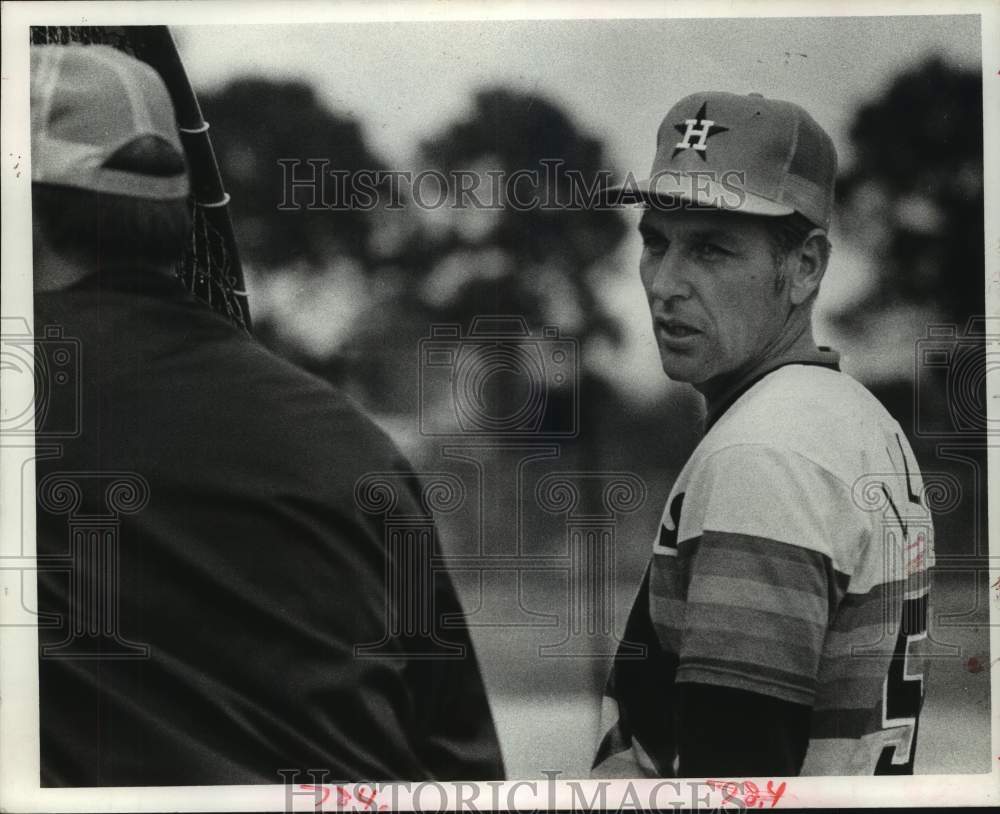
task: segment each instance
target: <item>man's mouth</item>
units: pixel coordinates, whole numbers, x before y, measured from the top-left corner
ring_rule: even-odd
[[[684,322],[674,319],[657,319],[657,326],[663,334],[671,339],[684,339],[701,333],[699,330]]]

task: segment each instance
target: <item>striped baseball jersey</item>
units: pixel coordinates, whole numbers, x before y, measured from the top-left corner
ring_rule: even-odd
[[[669,496],[653,546],[652,556],[622,640],[646,645],[643,658],[630,657],[620,648],[609,679],[602,714],[602,737],[592,771],[595,776],[673,776],[677,768],[674,726],[676,684],[690,682],[749,691],[811,708],[808,744],[801,775],[844,775],[912,773],[918,718],[924,695],[928,606],[928,568],[933,565],[933,531],[915,458],[900,427],[865,388],[838,370],[816,365],[788,364],[771,372],[744,391],[710,429],[683,468]]]

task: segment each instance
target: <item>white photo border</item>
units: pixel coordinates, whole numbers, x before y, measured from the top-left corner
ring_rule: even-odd
[[[3,3],[2,12],[2,292],[0,310],[4,319],[32,319],[32,301],[28,87],[28,26],[47,24],[217,24],[489,19],[503,20],[593,18],[871,16],[937,14],[978,14],[981,20],[982,45],[986,258],[986,313],[1000,314],[1000,6],[995,2],[954,2],[945,9],[935,2],[722,2],[630,3],[578,2],[448,2],[240,3],[237,16],[232,2]],[[0,622],[0,809],[8,811],[232,811],[287,810],[288,786],[278,785],[68,789],[39,787],[39,750],[37,628],[5,624]],[[803,777],[790,779],[779,807],[932,806],[983,806],[1000,804],[1000,731],[994,714],[990,773],[866,778]],[[637,804],[646,807],[719,807],[725,800],[700,781],[603,781],[560,778],[551,783],[544,780],[478,784],[477,806],[573,809],[592,799],[610,808]],[[19,568],[34,561],[34,494],[22,495],[19,484],[34,481],[31,441],[0,442],[0,617],[16,617],[21,597],[30,608],[37,600],[34,579],[23,579]],[[394,808],[412,811],[414,802],[439,810],[458,808],[471,791],[441,783],[446,800],[436,788],[412,794],[398,788]],[[26,403],[32,398],[23,381],[0,369],[0,389],[5,403]],[[988,489],[989,534],[994,564],[1000,532],[1000,488]],[[1000,652],[1000,592],[990,590],[990,659]],[[1000,377],[988,378],[989,421],[1000,419]],[[1000,446],[988,449],[988,472],[993,483],[1000,471]],[[1000,670],[991,672],[991,709],[1000,711]],[[299,793],[291,800],[295,810],[315,810],[314,799]],[[1000,576],[995,566],[988,575],[991,586]],[[762,789],[768,778],[754,778]]]

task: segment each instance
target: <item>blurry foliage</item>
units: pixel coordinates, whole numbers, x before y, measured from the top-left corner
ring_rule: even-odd
[[[961,432],[966,459],[939,453],[940,436],[917,434],[916,405],[921,407],[921,422],[952,429],[954,400],[964,398],[968,410],[985,418],[986,398],[985,346],[975,339],[939,343],[951,362],[927,368],[918,343],[929,321],[957,323],[960,337],[970,317],[984,313],[984,209],[982,115],[982,82],[979,72],[955,68],[934,57],[898,75],[880,96],[858,109],[850,133],[857,159],[838,181],[840,223],[848,237],[873,258],[874,282],[857,305],[839,315],[840,327],[884,345],[884,332],[894,314],[909,310],[913,334],[903,350],[916,361],[916,379],[869,382],[871,388],[907,432],[924,473],[946,473],[960,485],[958,494],[975,497],[958,503],[953,510],[934,513],[938,556],[968,555],[985,550],[975,531],[986,528],[985,503],[977,498],[983,487],[976,475],[985,471],[985,454],[973,447],[986,443],[981,428]]]
[[[931,306],[943,319],[963,324],[969,315],[983,313],[984,236],[983,204],[982,82],[978,72],[956,69],[935,57],[899,75],[881,95],[858,110],[849,133],[857,154],[855,163],[838,179],[840,221],[847,235],[871,252],[878,276],[871,292],[859,309],[839,315],[845,328],[893,306]]]
[[[512,194],[550,204],[555,208],[504,206],[488,229],[470,234],[460,222],[476,212],[457,211],[450,228],[434,242],[438,256],[464,251],[495,265],[484,274],[473,267],[451,301],[437,306],[440,317],[465,313],[495,312],[525,315],[532,323],[561,322],[579,338],[604,336],[616,342],[620,337],[616,323],[596,296],[593,277],[588,273],[615,249],[626,231],[621,212],[566,206],[574,197],[569,173],[577,173],[583,185],[590,185],[607,166],[602,142],[580,131],[561,108],[541,96],[495,87],[476,93],[470,114],[440,131],[420,147],[426,163],[446,173],[479,166],[511,176],[518,171],[536,172],[540,184],[518,183]]]
[[[355,347],[382,349],[378,360],[359,352],[373,399],[382,405],[393,404],[401,412],[414,408],[413,391],[420,362],[416,355],[417,341],[427,336],[432,324],[453,323],[467,331],[473,316],[495,314],[522,316],[534,337],[546,326],[554,326],[580,342],[584,372],[587,360],[586,341],[599,337],[615,345],[620,339],[619,327],[598,296],[601,275],[612,273],[607,262],[626,232],[622,213],[586,209],[471,205],[469,199],[456,206],[458,173],[474,173],[480,180],[475,199],[488,204],[505,201],[505,182],[490,183],[488,174],[537,173],[538,187],[531,178],[511,190],[523,200],[568,201],[565,170],[577,171],[584,184],[592,184],[599,171],[607,169],[602,143],[579,130],[559,107],[540,96],[493,87],[476,93],[467,116],[445,127],[420,145],[418,169],[440,171],[451,183],[446,191],[449,203],[439,209],[415,209],[419,227],[404,252],[386,262],[387,293],[360,324]],[[563,161],[560,176],[541,162],[546,159]],[[561,179],[558,200],[546,184],[553,176]],[[424,198],[437,197],[431,186]]]
[[[231,200],[233,219],[241,251],[255,268],[264,272],[299,262],[319,269],[334,255],[364,257],[369,229],[367,213],[356,211],[306,211],[309,190],[296,189],[295,200],[304,208],[292,211],[281,211],[277,208],[284,198],[283,172],[278,159],[298,159],[304,163],[296,171],[297,178],[308,177],[312,170],[304,161],[314,158],[329,159],[332,168],[351,171],[382,168],[382,163],[365,145],[358,122],[330,111],[318,101],[312,88],[303,82],[245,78],[233,81],[218,92],[202,94],[201,101]]]

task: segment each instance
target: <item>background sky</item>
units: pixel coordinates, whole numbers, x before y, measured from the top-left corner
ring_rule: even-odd
[[[667,109],[684,95],[707,88],[758,93],[802,104],[830,132],[847,161],[846,130],[849,115],[893,74],[932,53],[940,53],[959,67],[979,68],[980,52],[979,18],[948,16],[675,20],[587,20],[565,21],[304,24],[292,26],[179,27],[175,29],[189,75],[197,88],[214,89],[236,75],[250,74],[308,79],[330,106],[362,120],[368,140],[392,162],[401,166],[411,159],[415,143],[462,114],[473,91],[486,84],[500,83],[547,95],[566,106],[579,124],[604,139],[618,168],[645,171],[650,164],[656,129]]]

